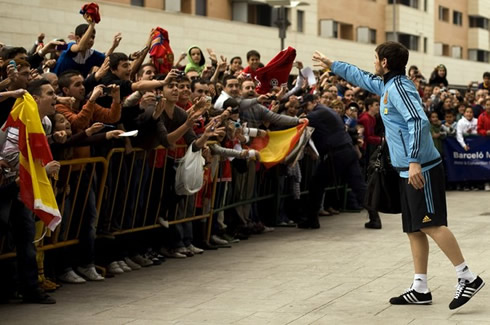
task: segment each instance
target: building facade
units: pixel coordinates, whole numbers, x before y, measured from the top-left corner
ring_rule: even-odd
[[[191,45],[197,44],[204,49],[209,47],[229,58],[238,55],[245,61],[245,53],[254,48],[262,54],[262,62],[266,63],[281,49],[280,34],[277,22],[287,21],[284,45],[296,47],[298,60],[303,61],[305,65],[311,65],[311,56],[314,50],[320,50],[332,58],[351,62],[366,70],[373,71],[373,51],[376,45],[387,40],[398,40],[411,50],[409,64],[416,64],[427,78],[435,66],[441,63],[448,67],[448,79],[450,83],[459,85],[480,80],[483,72],[489,70],[490,36],[489,28],[490,0],[365,0],[304,0],[300,1],[268,0],[107,0],[99,2],[102,20],[96,27],[97,33],[95,48],[102,51],[109,48],[113,36],[117,31],[123,34],[120,51],[132,52],[142,48],[152,27],[161,26],[169,31],[171,45],[177,57]],[[0,42],[10,45],[29,47],[36,39],[37,33],[44,32],[48,38],[65,37],[83,20],[77,11],[85,1],[73,0],[0,0],[2,7],[0,23]]]

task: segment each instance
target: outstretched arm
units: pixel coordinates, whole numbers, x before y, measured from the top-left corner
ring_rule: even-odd
[[[383,81],[381,78],[370,73],[362,70],[355,66],[343,62],[337,61],[333,61],[320,52],[316,51],[313,56],[312,60],[319,63],[315,65],[331,69],[333,73],[337,74],[349,82],[381,97],[384,87]]]

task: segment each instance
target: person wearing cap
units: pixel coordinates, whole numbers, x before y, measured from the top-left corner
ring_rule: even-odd
[[[318,218],[318,213],[321,208],[324,190],[329,181],[329,173],[331,169],[328,165],[327,157],[332,160],[336,175],[342,180],[346,181],[349,186],[352,190],[359,206],[363,205],[364,198],[366,191],[366,184],[362,176],[357,153],[353,145],[351,137],[345,130],[344,123],[340,116],[334,110],[323,105],[318,102],[318,96],[308,94],[304,96],[301,104],[311,127],[316,128],[312,135],[312,139],[318,151],[320,161],[311,179],[309,190],[308,203],[303,221],[298,224],[298,228],[309,228],[316,229],[321,227]],[[381,229],[381,224],[378,213],[374,211],[368,211],[370,220],[379,220],[375,227],[369,227],[371,228]]]

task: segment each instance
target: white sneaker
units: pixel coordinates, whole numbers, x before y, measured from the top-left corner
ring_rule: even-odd
[[[488,183],[485,183],[484,189],[486,190],[484,191],[490,191],[490,183],[486,182]]]
[[[124,259],[126,264],[133,270],[137,270],[141,269],[141,266],[133,261],[128,257],[124,257],[126,258]]]
[[[86,279],[90,281],[100,281],[104,280],[104,277],[97,273],[94,266],[89,266],[91,267],[77,267],[77,272],[81,275]]]
[[[131,267],[128,266],[125,262],[126,261],[121,260],[119,261],[117,261],[117,262],[122,270],[125,272],[130,272],[132,271]]]
[[[271,227],[264,226],[263,234],[264,233],[271,232],[275,231],[275,228]]]
[[[138,264],[143,267],[145,267],[153,265],[153,262],[150,260],[138,254],[132,257],[131,258],[132,261]]]
[[[86,283],[86,280],[81,277],[78,275],[72,270],[69,271],[59,276],[59,280],[65,283],[75,284],[79,284]]]
[[[164,256],[168,258],[186,258],[187,256],[187,255],[180,253],[174,250],[163,248],[161,248],[160,251],[160,253]]]
[[[114,261],[110,263],[107,268],[107,272],[111,273],[112,274],[123,274],[124,272],[124,271],[120,266],[117,261]]]
[[[222,245],[229,245],[229,242],[223,239],[216,235],[212,235],[211,237],[211,241],[213,244]]]
[[[176,249],[175,248],[175,252],[181,254],[186,255],[184,256],[190,257],[194,256],[194,253],[193,253],[185,247],[180,247]]]
[[[204,250],[196,247],[192,244],[191,244],[185,248],[191,252],[191,253],[196,254],[201,254],[205,251]]]

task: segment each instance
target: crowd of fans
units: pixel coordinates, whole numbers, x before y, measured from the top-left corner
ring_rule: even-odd
[[[279,85],[260,97],[256,92],[256,70],[263,66],[259,51],[250,50],[243,61],[240,55],[228,60],[211,49],[206,49],[207,55],[197,46],[192,46],[166,70],[162,62],[151,60],[145,61],[152,46],[153,29],[140,50],[129,55],[116,51],[124,35],[115,35],[112,46],[105,53],[95,50],[95,21],[84,15],[87,22],[76,27],[69,42],[59,39],[44,43],[44,34],[40,35],[30,50],[1,44],[0,53],[1,78],[0,85],[0,125],[4,124],[16,100],[29,92],[38,104],[41,118],[55,161],[45,166],[49,175],[57,174],[61,166],[56,161],[106,155],[111,148],[122,147],[130,154],[136,147],[150,150],[158,146],[168,147],[163,195],[155,199],[162,203],[158,220],[163,227],[144,240],[138,234],[130,238],[130,249],[111,248],[103,258],[108,277],[152,265],[159,265],[166,258],[184,258],[203,253],[203,249],[225,247],[252,234],[273,231],[275,225],[289,226],[301,221],[300,197],[297,185],[301,182],[301,169],[289,165],[283,175],[291,181],[295,199],[282,204],[296,205],[271,222],[265,222],[250,203],[214,215],[211,242],[206,242],[204,237],[197,242],[192,221],[168,226],[169,220],[178,220],[195,211],[195,199],[187,200],[175,193],[175,169],[186,150],[174,149],[175,145],[184,144],[201,153],[209,166],[217,160],[220,171],[216,202],[219,207],[229,200],[236,202],[253,198],[256,193],[256,173],[259,168],[259,153],[247,146],[253,137],[264,137],[267,130],[281,130],[307,122],[307,114],[319,104],[335,110],[344,123],[358,154],[360,165],[366,169],[370,153],[381,143],[383,132],[379,109],[379,97],[351,85],[328,71],[315,71],[315,84],[304,75],[302,62],[295,62],[288,86]],[[18,276],[7,266],[12,261],[1,261],[0,301],[8,301],[19,287],[25,302],[54,303],[54,299],[45,293],[60,287],[56,282],[73,283],[105,280],[95,267],[99,253],[96,249],[97,219],[103,225],[104,209],[97,216],[95,187],[85,174],[67,180],[64,188],[58,189],[58,200],[66,193],[64,214],[78,204],[69,191],[80,183],[81,191],[88,192],[86,207],[74,211],[83,211],[83,224],[79,232],[80,246],[75,257],[70,250],[60,250],[52,261],[51,281],[39,274],[44,265],[37,260],[34,244],[34,217],[17,198],[18,187],[15,182],[18,172],[18,132],[10,127],[0,137],[2,175],[0,184],[2,205],[0,229],[3,236],[13,235],[17,253]],[[430,121],[434,142],[442,154],[444,137],[454,136],[465,150],[469,149],[464,140],[466,135],[490,136],[490,73],[485,71],[482,83],[469,85],[464,91],[449,88],[446,67],[438,65],[427,80],[414,65],[407,73],[416,85]],[[320,215],[339,214],[339,205],[326,194]],[[139,130],[138,136],[131,138],[118,138],[124,131]],[[305,155],[315,159],[315,150],[305,150]],[[123,225],[110,224],[107,230],[120,229]],[[62,221],[61,232],[71,231]],[[361,209],[355,202],[350,208]],[[490,183],[485,183],[485,190],[490,190]],[[109,192],[114,183],[108,180]],[[473,184],[460,184],[464,189]]]

